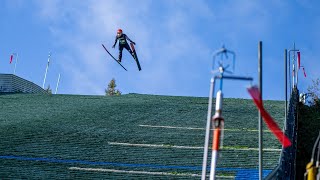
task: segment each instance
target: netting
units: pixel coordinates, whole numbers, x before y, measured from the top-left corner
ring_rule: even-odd
[[[298,89],[294,88],[292,92],[289,104],[288,113],[285,130],[285,134],[291,139],[292,144],[290,147],[286,148],[281,152],[280,163],[278,168],[274,170],[274,172],[267,178],[270,179],[295,179],[296,173],[296,163],[297,141],[297,128],[298,123],[297,110],[299,99],[299,93]]]

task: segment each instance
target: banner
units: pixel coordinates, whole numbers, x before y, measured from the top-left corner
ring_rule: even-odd
[[[13,59],[13,53],[10,57],[10,65],[12,63]]]
[[[252,96],[253,100],[260,112],[262,117],[270,130],[277,138],[282,144],[284,147],[285,148],[291,146],[291,142],[289,138],[284,134],[273,119],[264,108],[259,89],[255,86],[254,87],[248,88],[248,91],[251,96]]]

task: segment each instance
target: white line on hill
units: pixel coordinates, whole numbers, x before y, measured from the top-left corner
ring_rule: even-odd
[[[159,144],[161,145],[157,144],[134,144],[128,143],[112,142],[108,142],[108,144],[113,145],[131,146],[150,147],[170,148],[185,149],[203,149],[203,147],[189,146],[181,146],[171,145]]]
[[[134,144],[130,143],[112,142],[108,142],[109,145],[113,145],[128,146],[146,147],[166,148],[170,148],[185,149],[203,149],[203,147],[195,146],[178,146],[174,145],[156,144]],[[227,146],[223,146],[222,149],[223,150],[231,150],[248,151],[257,151],[260,149],[256,148],[240,147]],[[277,151],[281,152],[281,149],[267,148],[262,149],[265,151]]]
[[[73,167],[68,168],[71,170],[78,170],[89,171],[106,172],[124,173],[135,174],[140,174],[157,175],[166,175],[183,176],[190,176],[199,177],[202,176],[198,174],[178,173],[177,174],[165,172],[157,172],[139,171],[133,171],[119,170],[113,169],[95,168],[89,168]]]
[[[141,127],[159,128],[175,129],[179,129],[194,130],[205,130],[205,128],[188,127],[184,127],[170,126],[162,126],[146,125],[138,125]],[[253,132],[257,132],[260,130],[250,129],[224,129],[224,131],[240,131],[244,132],[243,131]],[[272,132],[269,130],[264,130],[264,132]]]
[[[201,128],[187,127],[182,127],[168,126],[160,126],[146,125],[139,125],[140,127],[144,127],[157,128],[161,128],[176,129],[180,129],[195,130],[205,130],[205,128]]]
[[[134,174],[138,174],[155,175],[173,176],[186,176],[197,177],[201,177],[201,175],[200,174],[182,173],[174,173],[162,172],[158,172],[140,171],[133,171],[119,170],[113,169],[95,168],[88,168],[74,167],[70,167],[69,170],[74,170],[87,171],[104,172],[122,173]],[[219,176],[217,177],[230,178],[234,179],[234,176]]]

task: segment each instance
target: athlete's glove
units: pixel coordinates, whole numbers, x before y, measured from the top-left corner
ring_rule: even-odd
[[[135,45],[137,44],[135,42],[131,42]]]

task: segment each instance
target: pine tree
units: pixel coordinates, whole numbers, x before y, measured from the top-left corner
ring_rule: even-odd
[[[310,95],[312,100],[308,102],[312,105],[314,105],[319,106],[320,104],[320,99],[319,101],[320,95],[320,78],[315,79],[317,80],[312,80],[313,82],[312,86],[309,86],[307,90],[308,90],[308,94]]]
[[[45,88],[45,90],[48,94],[52,94],[52,91],[49,84],[46,90]]]
[[[121,95],[121,91],[120,91],[117,89],[115,89],[117,85],[116,86],[116,82],[114,78],[111,78],[113,79],[109,82],[108,87],[108,89],[105,89],[105,94],[111,96],[118,95],[116,96]]]

